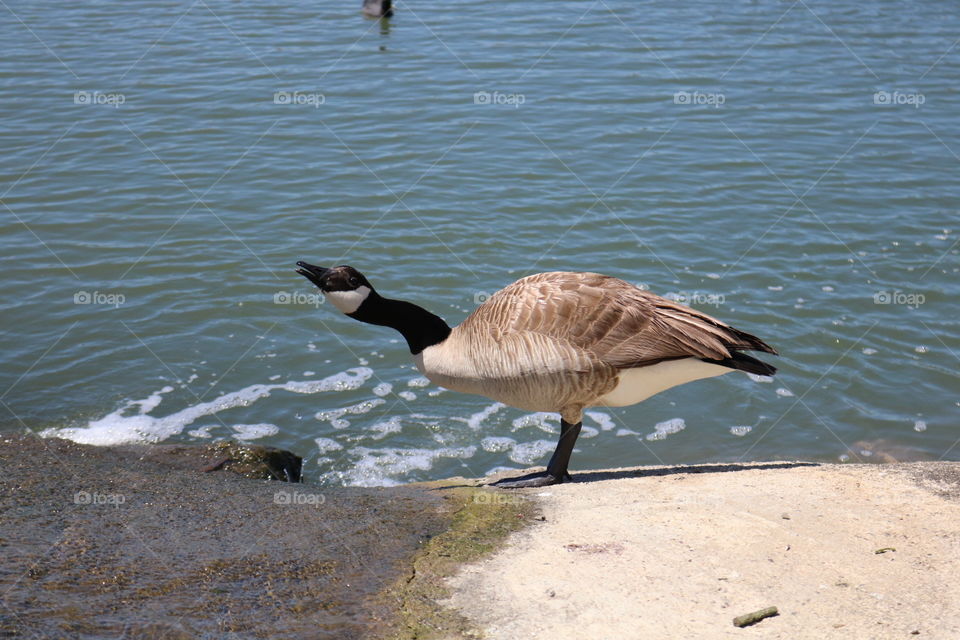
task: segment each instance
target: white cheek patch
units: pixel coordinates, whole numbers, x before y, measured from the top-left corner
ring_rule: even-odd
[[[349,314],[354,312],[358,309],[369,294],[371,290],[365,286],[361,286],[356,289],[348,291],[327,291],[323,293],[329,301],[340,311],[345,314]]]

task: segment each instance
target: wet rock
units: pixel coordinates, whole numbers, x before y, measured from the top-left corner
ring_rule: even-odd
[[[253,447],[128,446],[98,447],[21,435],[0,436],[0,636],[70,638],[121,637],[181,638],[186,637],[308,637],[355,638],[367,635],[393,616],[389,603],[374,602],[376,595],[408,572],[412,557],[427,540],[444,531],[455,508],[442,492],[413,487],[354,489],[248,479],[230,471],[271,476],[291,462],[275,450]],[[212,464],[219,470],[205,473],[198,470]]]
[[[143,461],[149,461],[176,469],[201,472],[228,471],[246,478],[300,482],[303,459],[288,451],[262,445],[248,445],[225,441],[206,445],[124,445],[104,448],[117,454],[118,463],[134,458]]]

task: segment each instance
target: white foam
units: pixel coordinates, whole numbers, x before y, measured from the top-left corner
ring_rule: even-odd
[[[731,426],[730,429],[730,433],[735,436],[742,437],[746,435],[752,431],[753,427],[751,426]]]
[[[927,427],[927,423],[922,420],[915,420],[913,429],[918,432],[922,432],[926,431]]]
[[[584,425],[579,436],[581,438],[591,438],[596,437],[600,433],[598,429],[588,426]]]
[[[343,449],[343,446],[334,439],[323,437],[314,438],[314,441],[317,445],[319,454],[322,454]]]
[[[373,392],[376,396],[383,397],[389,395],[393,388],[392,384],[386,382],[382,382],[374,387]]]
[[[615,434],[615,436],[620,437],[634,435],[640,435],[639,433],[633,430],[628,429],[624,428],[620,428]]]
[[[209,431],[215,425],[206,425],[193,430],[188,431],[187,434],[194,438],[210,439],[212,436]]]
[[[873,348],[867,347],[866,347],[862,349],[862,353],[865,355],[872,355],[877,353],[877,350]]]
[[[408,380],[407,385],[410,387],[416,387],[420,388],[427,387],[430,383],[429,379],[425,377],[421,376]]]
[[[399,397],[407,401],[413,401],[417,398],[416,394],[410,391],[402,391],[397,393]]]
[[[547,433],[558,433],[558,428],[555,424],[558,422],[556,413],[546,412],[537,412],[523,416],[512,421],[512,431],[516,431],[523,428],[531,426],[535,426]]]
[[[128,408],[138,407],[138,412],[142,414],[148,413],[158,406],[162,400],[162,394],[170,392],[174,390],[172,386],[165,386],[158,391],[153,393],[145,399],[131,401]]]
[[[304,394],[349,390],[358,388],[374,374],[369,368],[354,368],[317,381],[290,381],[278,384],[255,384],[236,391],[226,393],[213,400],[192,405],[166,416],[157,417],[146,414],[159,406],[163,395],[174,389],[166,386],[142,400],[130,400],[118,409],[97,420],[91,420],[86,427],[55,428],[44,430],[41,436],[65,438],[82,444],[109,445],[138,442],[158,442],[182,432],[186,426],[193,424],[197,419],[237,407],[248,406],[278,390]],[[136,408],[138,413],[127,415],[129,411]]]
[[[795,393],[785,388],[779,388],[775,391],[777,395],[783,397],[793,397]]]
[[[773,381],[773,377],[769,376],[753,374],[754,373],[745,372],[748,377],[755,382],[762,383],[770,383]]]
[[[505,404],[496,401],[479,412],[473,414],[468,418],[466,420],[468,426],[475,431],[482,428],[484,420],[492,415],[505,408]]]
[[[615,424],[610,415],[604,412],[594,411],[585,411],[584,415],[594,421],[599,426],[602,431],[608,431],[615,428]]]
[[[316,381],[304,381],[300,382],[292,381],[279,385],[273,385],[273,388],[282,389],[298,393],[309,394],[330,391],[344,391],[357,389],[373,376],[373,370],[366,367],[355,367]]]
[[[507,437],[486,437],[481,440],[480,446],[484,451],[492,453],[498,453],[510,450],[516,445],[516,441],[514,439]]]
[[[270,423],[259,423],[257,424],[234,424],[230,426],[234,433],[234,437],[239,440],[247,441],[277,434],[280,428]]]
[[[647,440],[663,440],[669,435],[685,429],[685,421],[681,418],[675,418],[655,424],[655,432],[645,435]]]
[[[557,443],[547,440],[538,440],[533,442],[516,444],[508,455],[509,459],[520,464],[529,466],[530,465],[555,449]]]
[[[353,405],[317,412],[314,417],[321,422],[329,422],[335,429],[342,429],[348,427],[351,423],[342,417],[346,415],[359,415],[367,413],[378,406],[385,404],[387,402],[382,398],[372,398]]]
[[[347,471],[335,474],[345,485],[370,487],[398,485],[405,475],[414,470],[429,471],[438,458],[452,458],[469,459],[476,453],[476,446],[456,448],[444,448],[432,450],[415,448],[411,449],[387,448],[377,450],[364,447],[357,447],[350,452],[359,457],[355,464]]]
[[[400,432],[402,429],[401,417],[395,416],[387,420],[376,423],[370,429],[376,433],[373,439],[381,439],[392,433]]]

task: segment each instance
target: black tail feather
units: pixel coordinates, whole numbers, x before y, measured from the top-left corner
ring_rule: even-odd
[[[773,376],[777,371],[776,367],[772,366],[753,357],[739,352],[733,352],[731,357],[718,360],[704,359],[704,361],[753,374],[767,376]]]
[[[743,346],[727,345],[728,348],[735,349],[741,349],[754,350],[769,353],[778,356],[778,352],[772,347],[756,336],[746,332],[731,327],[727,327],[733,334],[747,346]]]

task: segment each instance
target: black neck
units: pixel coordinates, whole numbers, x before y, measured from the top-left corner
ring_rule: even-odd
[[[383,298],[373,290],[356,311],[348,315],[353,318],[367,323],[394,328],[402,334],[406,340],[411,353],[416,355],[428,347],[443,341],[449,336],[451,329],[443,319],[410,302]]]

